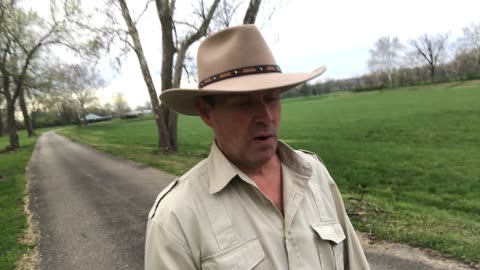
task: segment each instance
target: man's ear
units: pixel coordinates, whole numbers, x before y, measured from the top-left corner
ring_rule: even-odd
[[[202,97],[195,97],[195,105],[197,112],[204,123],[211,127],[213,127],[212,114],[212,110],[213,110],[212,106],[205,101]]]

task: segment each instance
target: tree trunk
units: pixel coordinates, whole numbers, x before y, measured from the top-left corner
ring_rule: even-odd
[[[393,87],[392,72],[388,72],[388,78],[389,84],[389,88],[392,88]]]
[[[9,136],[9,146],[7,146],[7,150],[13,151],[14,150],[20,147],[19,142],[15,117],[15,107],[14,102],[11,98],[7,98],[7,125]]]
[[[1,138],[4,134],[3,118],[3,116],[1,108],[0,109],[0,136]]]
[[[176,52],[173,39],[173,16],[174,6],[170,6],[167,1],[162,0],[156,1],[157,13],[161,24],[162,32],[162,57],[161,80],[161,91],[172,88],[173,84],[173,60]],[[176,151],[177,147],[176,142],[178,138],[172,138],[172,131],[171,122],[177,123],[173,118],[176,117],[176,113],[172,110],[162,104],[162,128],[161,133],[166,135],[167,137],[160,139],[160,148],[166,150],[169,152]]]
[[[177,151],[178,147],[177,140],[177,123],[178,115],[176,111],[170,110],[169,117],[168,125],[169,129],[168,128],[169,136],[169,141],[173,151]]]
[[[28,110],[26,105],[24,92],[23,88],[19,90],[19,103],[23,116],[24,120],[24,124],[26,129],[28,133],[28,136],[31,137],[35,135],[32,124],[31,119],[28,113]]]
[[[254,24],[258,13],[261,2],[261,0],[251,0],[249,4],[249,6],[246,12],[244,19],[243,24]]]
[[[149,69],[143,50],[137,29],[129,13],[128,7],[125,0],[118,0],[122,10],[122,15],[127,25],[129,33],[133,41],[133,48],[137,56],[145,83],[148,90],[157,127],[157,131],[159,139],[159,152],[171,152],[172,148],[169,142],[167,122],[164,118],[164,114],[170,109],[160,105],[157,94]],[[167,37],[162,36],[162,40]],[[162,59],[162,63],[166,60]]]
[[[33,111],[32,109],[31,116],[31,121],[33,129],[36,129],[37,128],[37,124],[36,122],[38,114],[38,111]]]
[[[174,45],[173,36],[173,16],[174,6],[169,6],[168,1],[162,0],[157,0],[157,11],[162,27],[162,47],[163,51],[162,60],[162,70],[161,75],[162,91],[174,87],[172,88],[180,87],[182,74],[186,53],[189,47],[196,41],[205,36],[209,25],[220,1],[216,0],[211,5],[207,15],[199,28],[193,33],[184,38],[177,49]],[[177,151],[178,147],[177,137],[178,119],[178,114],[174,111],[170,109],[168,110],[164,110],[163,119],[167,124],[170,146],[173,151]],[[175,52],[176,54],[175,65],[173,65]]]
[[[80,119],[81,117],[80,122],[82,126],[82,122],[84,126],[88,126],[88,123],[86,119],[86,111],[84,107],[83,106],[82,104],[81,108]]]
[[[15,118],[15,96],[12,97],[10,91],[10,76],[5,67],[5,66],[1,65],[0,69],[2,77],[2,82],[3,92],[5,97],[7,113],[7,128],[9,136],[9,146],[5,149],[10,150],[14,150],[20,147],[19,140],[17,132],[17,128]],[[5,60],[5,54],[4,57]]]

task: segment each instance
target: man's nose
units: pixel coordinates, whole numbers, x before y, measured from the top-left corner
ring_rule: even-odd
[[[273,120],[272,110],[268,104],[263,101],[258,101],[255,107],[256,117],[259,121],[262,120]]]

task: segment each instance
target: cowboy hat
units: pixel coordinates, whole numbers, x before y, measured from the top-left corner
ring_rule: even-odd
[[[163,91],[160,96],[161,102],[177,112],[187,115],[198,115],[195,106],[195,97],[199,96],[237,93],[274,89],[278,89],[283,92],[293,88],[302,83],[318,76],[327,69],[323,66],[309,73],[282,73],[260,32],[255,25],[242,25],[225,29],[214,34],[205,39],[199,47],[197,56],[198,78],[199,82],[198,89],[190,89],[174,88]]]

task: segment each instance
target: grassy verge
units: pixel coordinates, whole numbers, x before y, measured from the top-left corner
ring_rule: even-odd
[[[342,93],[324,96],[286,100],[283,105],[281,138],[293,147],[314,151],[321,156],[343,193],[347,206],[353,213],[352,220],[357,228],[370,232],[380,238],[438,250],[449,256],[469,262],[480,262],[480,171],[480,157],[480,81],[465,82],[411,87],[386,91],[354,94]],[[196,117],[183,117],[179,117],[179,153],[172,155],[157,155],[156,150],[156,128],[151,118],[95,124],[85,128],[72,127],[61,131],[65,135],[116,155],[155,166],[179,175],[207,155],[213,134]]]
[[[23,235],[27,227],[27,219],[24,210],[24,199],[26,182],[25,177],[25,170],[34,148],[35,142],[37,137],[28,137],[26,132],[20,131],[19,135],[21,147],[16,152],[0,153],[0,236],[0,269],[13,269],[17,261],[31,246],[27,244],[23,244],[19,242]],[[8,135],[0,137],[0,149],[4,149],[8,144]],[[37,134],[43,133],[40,129]]]

